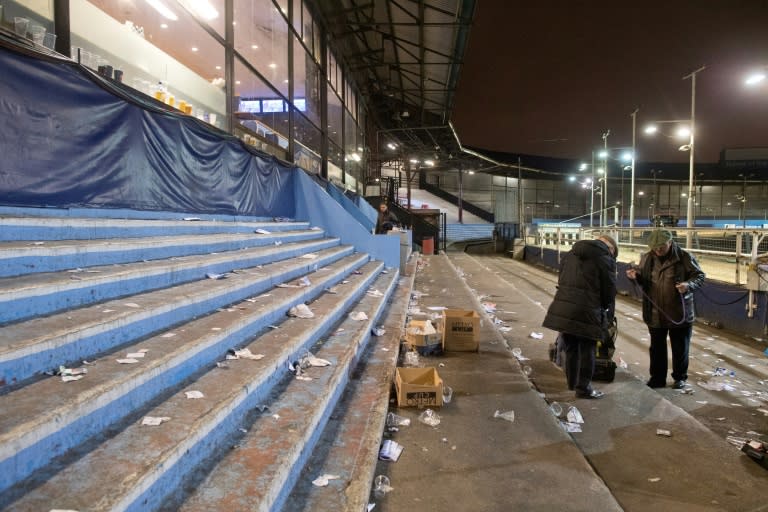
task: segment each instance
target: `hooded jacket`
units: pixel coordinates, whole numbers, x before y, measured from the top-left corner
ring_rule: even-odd
[[[543,322],[543,326],[556,331],[593,339],[605,339],[614,316],[616,289],[616,263],[606,244],[598,240],[582,240],[575,243],[570,252],[566,254],[562,263],[558,279],[557,290],[553,301],[550,305]]]
[[[651,251],[644,254],[640,262],[640,272],[636,279],[643,291],[643,319],[649,327],[674,327],[693,322],[695,318],[694,299],[693,291],[702,286],[706,276],[693,256],[673,242],[669,252],[666,258],[659,258]],[[681,299],[675,285],[684,282],[688,283],[688,290]]]

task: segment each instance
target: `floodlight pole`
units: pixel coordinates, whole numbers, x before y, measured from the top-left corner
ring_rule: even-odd
[[[637,108],[631,113],[632,121],[632,153],[631,168],[630,207],[629,216],[630,214],[629,223],[629,242],[632,243],[633,239],[633,234],[635,214],[634,210],[635,204],[635,169],[636,155],[635,157],[636,149],[636,118],[639,108]]]
[[[695,101],[696,75],[700,72],[704,70],[707,66],[702,66],[688,75],[684,76],[683,79],[691,78],[691,119],[689,153],[689,172],[688,195],[686,218],[686,248],[690,249],[692,245],[692,230],[694,226],[694,203],[695,197],[694,174],[694,155],[695,147],[694,143],[695,131]]]

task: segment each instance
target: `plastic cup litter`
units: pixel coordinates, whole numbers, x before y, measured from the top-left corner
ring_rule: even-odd
[[[16,34],[26,38],[26,35],[29,23],[29,19],[21,17],[14,17],[14,30]]]
[[[46,31],[45,27],[38,25],[32,25],[29,29],[30,34],[31,32],[32,39],[34,43],[39,45],[43,45],[43,43]]]
[[[56,36],[57,35],[49,32],[44,35],[43,42],[43,46],[52,50],[56,49],[55,48]]]

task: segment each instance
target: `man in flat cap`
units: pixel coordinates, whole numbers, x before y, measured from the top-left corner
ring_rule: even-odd
[[[557,290],[543,322],[543,326],[559,332],[565,345],[565,370],[569,389],[574,390],[577,398],[596,399],[604,397],[604,393],[591,387],[595,366],[597,341],[607,339],[608,330],[613,323],[616,291],[616,257],[618,253],[618,245],[613,237],[604,233],[593,240],[579,240],[564,257],[559,273]]]
[[[650,378],[647,383],[649,387],[656,388],[665,387],[668,366],[667,351],[667,335],[669,337],[672,353],[672,375],[674,389],[683,389],[687,386],[689,349],[693,323],[695,316],[693,291],[703,285],[705,277],[694,256],[680,247],[674,242],[672,233],[664,229],[656,229],[650,234],[647,243],[650,250],[642,256],[639,267],[632,266],[626,270],[627,277],[640,285],[643,297],[643,319],[648,326],[650,337]]]

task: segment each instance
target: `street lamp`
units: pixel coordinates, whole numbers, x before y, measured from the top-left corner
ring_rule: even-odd
[[[587,181],[591,190],[590,197],[590,209],[589,213],[590,219],[589,227],[593,227],[594,199],[594,195],[596,191],[600,190],[600,187],[595,186],[595,174],[604,174],[604,170],[602,167],[598,168],[595,167],[595,152],[592,150],[592,160],[591,164],[585,163],[581,163],[578,170],[581,172],[585,171],[589,167],[591,167],[591,178],[589,178],[581,185],[585,189]],[[602,213],[599,219],[602,226]]]
[[[609,159],[622,162],[621,199],[614,204],[619,205],[624,204],[624,171],[631,169],[627,164],[631,162],[634,158],[634,151],[630,152],[628,147],[615,147],[609,148],[604,144],[604,148],[598,152],[598,156],[603,162],[603,168],[597,170],[604,176],[598,181],[603,181],[601,200],[601,226],[608,225],[607,211],[610,205],[607,191],[609,175]],[[611,158],[611,152],[620,150],[624,152],[617,158]],[[608,131],[603,136],[605,142],[607,142]]]
[[[694,213],[695,190],[694,185],[694,158],[695,146],[694,142],[695,134],[695,103],[696,77],[698,73],[704,70],[707,66],[703,66],[684,76],[683,79],[691,79],[691,110],[690,123],[689,144],[680,147],[680,149],[689,151],[689,173],[687,203],[686,220],[686,248],[690,250],[692,243],[692,229],[694,225],[694,221],[693,217]]]

